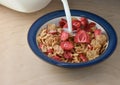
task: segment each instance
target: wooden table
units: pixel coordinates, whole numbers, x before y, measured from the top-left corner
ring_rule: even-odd
[[[111,57],[104,62],[94,66],[85,68],[77,69],[65,69],[50,65],[47,63],[39,59],[31,50],[28,45],[27,40],[27,34],[30,27],[33,22],[41,16],[52,11],[63,9],[62,5],[60,1],[61,0],[53,0],[47,7],[37,12],[28,14],[17,12],[0,5],[0,57],[0,85],[120,85],[120,39],[119,41],[120,35],[120,4],[120,0],[69,0],[70,8],[89,11],[98,15],[104,18],[113,26],[117,33],[118,37],[118,43],[117,47],[115,51],[111,56]]]

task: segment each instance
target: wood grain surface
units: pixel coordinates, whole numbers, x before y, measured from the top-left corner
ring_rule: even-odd
[[[0,5],[0,85],[120,85],[120,39],[120,10],[120,0],[69,0],[69,4],[71,9],[75,9],[84,10],[94,13],[104,18],[113,26],[117,33],[118,39],[118,43],[117,47],[115,51],[111,56],[111,57],[102,63],[99,64],[94,66],[85,68],[77,69],[66,69],[53,66],[39,59],[31,50],[28,45],[27,40],[27,34],[29,29],[33,22],[41,16],[52,11],[63,9],[62,3],[58,0],[52,0],[52,2],[45,8],[37,12],[33,13],[29,13],[29,14],[17,12]]]

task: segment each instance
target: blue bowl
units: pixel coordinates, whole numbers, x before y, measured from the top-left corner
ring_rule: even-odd
[[[60,66],[58,67],[73,68],[77,68],[89,66],[94,65],[101,62],[109,57],[110,57],[110,56],[114,51],[117,45],[117,38],[116,33],[112,26],[104,19],[97,15],[89,12],[78,10],[71,10],[71,15],[73,16],[80,17],[84,17],[88,18],[88,19],[93,21],[100,25],[103,29],[101,30],[104,30],[107,35],[108,39],[108,45],[105,51],[97,58],[93,60],[87,62],[79,63],[66,63],[57,61],[50,58],[42,52],[40,50],[37,45],[36,38],[37,35],[40,29],[41,28],[47,24],[50,23],[56,23],[56,20],[62,17],[66,17],[65,16],[64,10],[60,10],[58,11],[52,12],[45,15],[41,17],[35,22],[33,24],[30,28],[28,34],[28,43],[33,52],[41,59],[53,65]]]

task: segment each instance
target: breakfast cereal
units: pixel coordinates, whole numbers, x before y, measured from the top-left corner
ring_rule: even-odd
[[[96,23],[92,22],[89,22],[87,18],[83,17],[79,18],[81,19],[73,18],[72,19],[72,24],[73,28],[72,29],[75,33],[75,35],[74,36],[63,30],[64,29],[66,28],[67,30],[67,20],[62,18],[59,22],[59,26],[58,26],[55,24],[49,24],[44,28],[42,28],[36,38],[39,49],[49,57],[53,59],[61,62],[72,63],[77,63],[86,62],[95,59],[104,52],[107,46],[107,38],[105,34],[103,33],[102,33],[101,29],[97,28]]]

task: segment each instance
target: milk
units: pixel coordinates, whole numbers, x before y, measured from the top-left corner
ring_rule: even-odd
[[[22,12],[28,13],[37,11],[43,8],[48,5],[48,2],[49,4],[51,0],[0,0],[0,4],[1,4],[7,7],[17,11]]]
[[[66,16],[68,27],[67,29],[63,29],[66,31],[70,33],[71,35],[72,33],[72,24],[71,15],[69,7],[68,2],[67,0],[61,0],[63,3],[64,8]]]

